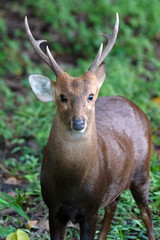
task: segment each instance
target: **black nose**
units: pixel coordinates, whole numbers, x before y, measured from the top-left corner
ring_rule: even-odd
[[[85,127],[85,120],[83,119],[78,119],[74,118],[76,119],[72,119],[72,128],[77,131],[80,131],[84,129]]]

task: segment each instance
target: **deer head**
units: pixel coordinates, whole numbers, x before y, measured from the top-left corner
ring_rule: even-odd
[[[34,93],[38,99],[44,102],[54,101],[57,106],[57,114],[60,120],[65,128],[72,132],[81,133],[86,132],[89,128],[91,124],[90,123],[94,120],[95,102],[97,98],[99,90],[105,78],[106,71],[105,66],[103,62],[106,57],[109,53],[114,45],[117,36],[119,24],[119,17],[117,12],[116,17],[116,21],[112,35],[104,34],[100,35],[108,39],[108,43],[106,47],[103,52],[103,44],[101,44],[98,52],[92,64],[86,72],[80,77],[72,77],[62,70],[53,57],[47,45],[46,54],[40,49],[40,44],[47,41],[45,40],[35,40],[31,33],[30,29],[28,24],[27,17],[25,17],[25,26],[27,34],[34,48],[38,54],[48,65],[53,71],[56,76],[56,82],[52,81],[46,77],[41,75],[31,75],[29,78],[29,82]]]

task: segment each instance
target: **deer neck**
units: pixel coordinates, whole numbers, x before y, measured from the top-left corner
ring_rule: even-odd
[[[95,123],[95,119],[93,119],[93,120],[86,131],[87,132],[81,133],[76,133],[71,131],[64,126],[61,122],[58,115],[57,113],[53,122],[50,135],[49,140],[47,145],[50,150],[52,153],[54,159],[52,160],[57,161],[59,161],[65,165],[70,166],[78,166],[78,169],[81,165],[81,168],[95,164],[98,159],[97,140],[96,127]]]

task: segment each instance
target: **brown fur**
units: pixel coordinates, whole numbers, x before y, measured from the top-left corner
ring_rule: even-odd
[[[27,17],[25,17],[25,26],[27,34],[34,48],[39,55],[51,68],[57,77],[55,82],[50,81],[49,79],[43,76],[35,74],[30,76],[29,79],[32,89],[36,96],[43,102],[55,101],[57,108],[47,145],[44,152],[44,156],[41,173],[41,186],[43,198],[49,209],[49,219],[51,238],[53,240],[63,240],[65,236],[65,229],[68,221],[78,222],[80,226],[80,240],[93,240],[95,232],[98,209],[101,207],[105,207],[105,215],[99,237],[99,240],[105,240],[113,217],[115,212],[119,197],[122,191],[129,188],[141,212],[142,218],[147,230],[148,240],[154,240],[153,228],[151,214],[148,205],[149,185],[150,181],[149,174],[149,166],[151,150],[151,138],[150,125],[147,117],[136,105],[127,99],[119,96],[105,97],[97,99],[98,92],[105,78],[105,67],[104,60],[111,50],[116,40],[119,26],[119,16],[116,12],[116,21],[112,35],[104,34],[100,35],[108,39],[108,43],[104,50],[102,43],[90,69],[80,77],[72,77],[65,73],[56,62],[49,50],[48,45],[46,48],[46,54],[41,50],[40,45],[43,41],[34,39],[29,28]]]
[[[147,233],[150,240],[154,240],[153,228],[150,211],[148,207],[149,175],[149,167],[151,148],[151,135],[149,121],[145,114],[133,103],[127,99],[119,96],[106,97],[100,98],[96,101],[100,84],[99,75],[87,72],[78,78],[71,77],[66,73],[62,73],[57,76],[56,83],[52,83],[53,94],[57,107],[57,111],[52,126],[48,142],[45,148],[41,174],[41,185],[43,198],[49,209],[49,218],[51,237],[52,240],[60,240],[64,239],[66,226],[68,221],[76,222],[80,223],[81,240],[93,240],[96,226],[97,212],[100,207],[105,207],[106,215],[105,213],[102,229],[100,233],[99,240],[105,239],[116,208],[119,196],[123,190],[130,188],[133,195],[141,211],[142,217],[147,229]],[[87,124],[86,132],[82,133],[75,133],[71,127],[70,122],[73,117],[84,118]],[[60,102],[60,94],[66,95],[67,103]],[[88,97],[91,93],[95,95],[93,101],[88,101]]]

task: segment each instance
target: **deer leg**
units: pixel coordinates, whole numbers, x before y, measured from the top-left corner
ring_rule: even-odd
[[[147,230],[148,239],[151,240],[155,240],[154,234],[154,230],[153,228],[151,212],[148,206],[149,190],[149,186],[150,182],[148,178],[147,181],[137,179],[137,182],[132,182],[130,188],[132,194],[136,202],[136,203],[140,210],[141,216]]]
[[[118,201],[120,196],[117,198],[107,206],[105,208],[105,213],[104,218],[102,224],[102,228],[100,232],[98,240],[105,240],[110,227],[111,222],[113,218],[117,207]]]
[[[92,214],[94,213],[90,214],[89,214],[85,216],[84,220],[80,222],[80,239],[83,240],[94,240],[94,238],[96,227],[97,217],[97,213]]]
[[[49,226],[50,230],[51,240],[64,240],[65,236],[66,228],[68,220],[64,219],[65,220],[61,221],[50,211],[49,212]]]

